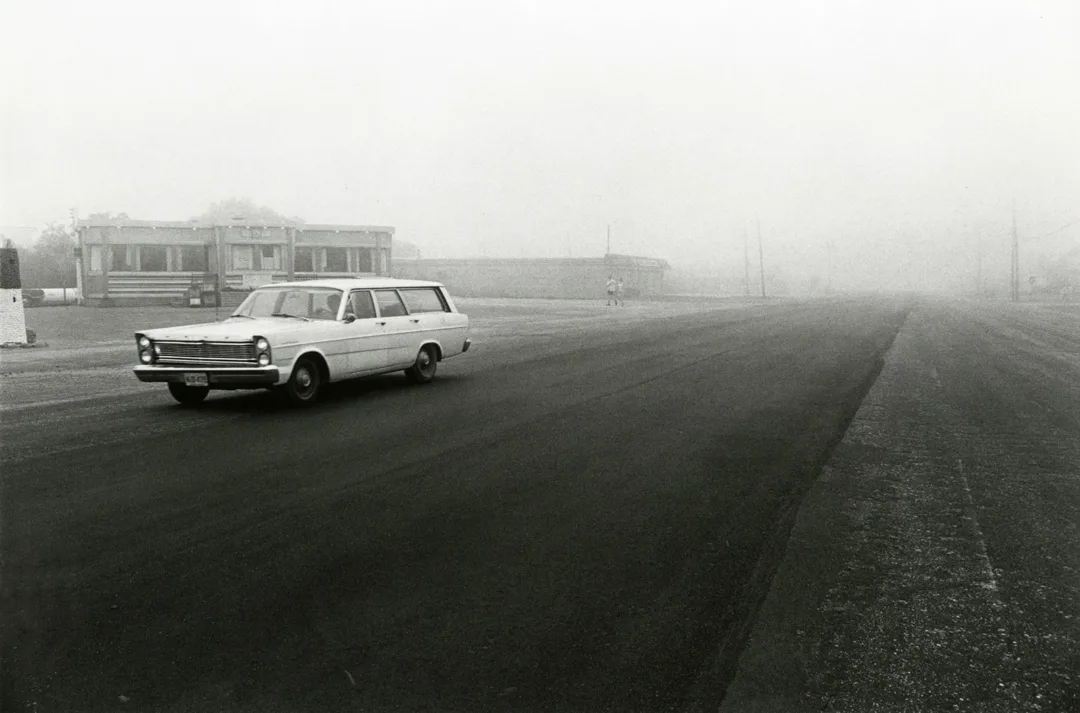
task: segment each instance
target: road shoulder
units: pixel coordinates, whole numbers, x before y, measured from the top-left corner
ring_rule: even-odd
[[[1063,478],[1029,461],[1004,464],[1010,453],[994,446],[1003,433],[995,421],[979,420],[977,392],[985,409],[1014,412],[1020,398],[989,378],[964,382],[949,367],[971,352],[999,368],[1015,363],[1015,354],[1004,357],[1006,329],[978,328],[965,339],[941,307],[914,310],[894,343],[882,371],[830,461],[800,507],[785,555],[721,708],[722,712],[972,710],[990,711],[1065,710],[1077,699],[1076,683],[1069,671],[1076,662],[1077,626],[1074,539],[1066,516],[1059,517],[1048,546],[1021,565],[1010,551],[1023,521],[1045,517],[1049,527],[1057,510],[1069,509],[1079,493],[1078,478]],[[1052,423],[1071,413],[1059,401],[1023,428],[1054,438]],[[1039,567],[1057,577],[1041,576],[1037,598],[1025,585]],[[1074,454],[1065,444],[1057,446],[1058,467]],[[1006,489],[1015,497],[1008,503],[994,496]],[[1039,484],[1021,491],[1016,484],[1023,481]]]

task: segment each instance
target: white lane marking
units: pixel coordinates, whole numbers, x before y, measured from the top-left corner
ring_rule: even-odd
[[[971,521],[976,538],[977,555],[981,562],[988,581],[979,585],[995,593],[999,591],[998,583],[991,563],[988,554],[985,537],[979,524],[976,509],[971,492],[970,485],[964,467],[964,462],[962,458],[957,458],[957,466],[964,492],[964,496],[971,514]]]

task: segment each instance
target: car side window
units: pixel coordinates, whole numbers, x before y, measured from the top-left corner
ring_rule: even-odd
[[[349,310],[358,320],[373,319],[376,315],[370,291],[355,291],[350,294]]]
[[[395,290],[377,290],[375,293],[379,308],[380,313],[382,317],[388,317],[403,316],[407,314],[406,308]]]
[[[447,307],[438,291],[434,288],[408,288],[399,291],[406,303],[411,314],[421,313],[442,312],[448,311]]]

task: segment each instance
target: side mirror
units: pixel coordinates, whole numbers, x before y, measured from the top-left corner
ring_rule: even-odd
[[[346,324],[351,324],[356,320],[356,316],[352,313],[346,313],[343,320]]]

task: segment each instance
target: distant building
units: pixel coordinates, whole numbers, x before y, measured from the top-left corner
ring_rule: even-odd
[[[629,298],[658,296],[664,293],[664,274],[671,267],[664,259],[610,254],[596,258],[552,258],[544,259],[510,258],[438,259],[395,260],[393,276],[443,282],[457,295],[479,297],[558,298],[598,299],[603,297],[608,276],[623,280],[624,295]]]
[[[325,225],[211,224],[198,222],[121,221],[84,221],[78,227],[78,246],[81,256],[83,295],[87,304],[132,303],[173,303],[188,299],[190,295],[211,293],[216,301],[222,292],[246,290],[271,282],[322,277],[389,275],[394,228],[383,226]]]

